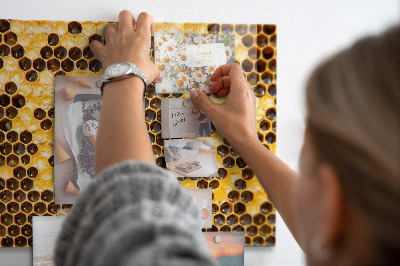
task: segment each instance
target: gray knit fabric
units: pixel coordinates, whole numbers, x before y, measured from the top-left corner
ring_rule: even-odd
[[[132,161],[127,161],[107,168],[95,181],[93,181],[79,198],[65,222],[57,242],[55,253],[55,265],[81,266],[94,265],[98,266],[123,265],[163,265],[167,266],[200,265],[216,265],[215,261],[209,255],[205,241],[201,233],[200,214],[196,201],[190,193],[177,182],[176,178],[164,170],[154,165],[142,162]]]

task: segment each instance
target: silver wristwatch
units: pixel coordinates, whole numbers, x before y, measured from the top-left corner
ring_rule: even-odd
[[[143,80],[144,84],[144,93],[146,93],[147,84],[147,80],[145,76],[141,70],[134,64],[129,62],[123,62],[119,63],[116,63],[111,65],[105,70],[104,74],[101,79],[97,81],[96,86],[101,89],[101,95],[103,95],[103,89],[105,84],[109,82],[122,80],[129,77],[133,76],[137,76],[141,78]]]

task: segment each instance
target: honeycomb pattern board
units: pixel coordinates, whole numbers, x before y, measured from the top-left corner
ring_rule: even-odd
[[[93,40],[103,41],[103,33],[106,22],[25,21],[0,19],[0,247],[17,247],[32,246],[32,217],[38,215],[46,216],[68,213],[71,205],[55,205],[54,200],[53,175],[54,75],[73,75],[98,76],[102,74],[101,62],[95,58],[88,45]],[[213,137],[215,141],[219,176],[212,178],[180,178],[179,183],[188,188],[213,189],[213,226],[211,231],[241,231],[246,233],[245,242],[251,246],[271,246],[275,244],[275,210],[251,169],[246,164],[219,134],[214,132]],[[241,66],[257,98],[258,135],[261,142],[274,153],[276,146],[276,27],[272,25],[220,24],[186,23],[155,23],[156,31],[224,34],[234,34],[236,60]],[[160,112],[161,97],[188,97],[180,94],[158,96],[155,92],[154,85],[150,85],[146,97],[146,120],[156,163],[165,168],[163,153],[163,141],[161,137]]]

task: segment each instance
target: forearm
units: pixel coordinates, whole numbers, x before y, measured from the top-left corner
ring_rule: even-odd
[[[152,150],[145,123],[143,111],[143,81],[137,77],[132,77],[122,81],[114,82],[105,85],[98,134],[98,138],[96,150],[96,173],[98,174],[107,167],[115,163],[126,160],[131,159],[142,161],[153,162]]]
[[[296,177],[296,173],[292,170],[282,161],[266,148],[262,144],[257,138],[252,141],[235,145],[234,148],[251,168],[277,209],[291,232],[296,237],[293,219],[292,208],[292,199],[291,199],[293,183]]]

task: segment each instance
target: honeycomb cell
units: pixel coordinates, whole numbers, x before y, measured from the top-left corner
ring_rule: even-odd
[[[60,68],[60,61],[54,58],[47,61],[47,69],[53,72],[57,72]]]
[[[155,112],[150,109],[146,109],[148,110],[145,110],[145,118],[147,122],[151,122],[155,120],[156,118],[156,112]]]
[[[54,197],[53,192],[49,191],[51,190],[47,190],[41,193],[41,197],[42,201],[46,202],[50,202],[52,201]]]
[[[40,72],[45,70],[46,68],[46,63],[42,58],[38,58],[33,61],[33,68],[38,71]]]
[[[271,132],[269,132],[265,137],[265,139],[268,144],[272,144],[276,142],[276,137],[275,133]]]
[[[26,75],[26,80],[29,82],[34,82],[38,79],[38,75],[36,71],[35,70],[31,70],[27,72]]]
[[[275,108],[271,108],[267,110],[266,113],[266,118],[271,121],[277,120],[276,119],[276,112]]]
[[[15,83],[13,82],[9,82],[5,84],[5,92],[10,95],[14,95],[12,94],[16,93],[17,89],[17,87]]]
[[[224,180],[227,176],[227,171],[223,168],[219,168],[218,171],[218,179],[220,180]]]
[[[274,84],[270,84],[272,85],[268,86],[268,92],[271,96],[275,97],[276,95],[276,85]]]
[[[0,32],[3,33],[7,32],[10,28],[10,24],[7,20],[3,19],[1,19],[0,22]]]
[[[46,117],[46,113],[43,109],[39,108],[38,108],[36,109],[35,109],[34,113],[34,117],[39,120],[41,120],[45,118]]]
[[[54,49],[54,55],[57,59],[61,60],[65,58],[67,55],[68,54],[67,49],[62,46],[59,46]]]
[[[94,55],[90,49],[90,47],[88,46],[83,49],[83,54],[84,58],[89,59],[93,58],[94,56]]]
[[[225,157],[229,155],[229,148],[225,145],[221,145],[217,147],[217,154],[222,157]]]
[[[68,23],[68,32],[75,35],[80,34],[82,31],[82,25],[78,22],[75,21]]]
[[[16,44],[17,42],[17,35],[13,32],[9,32],[5,34],[4,35],[4,41],[7,45],[12,46]]]
[[[27,244],[27,239],[25,237],[19,236],[15,238],[15,246],[20,247],[25,247]]]
[[[264,202],[260,207],[260,211],[265,214],[268,214],[272,212],[273,210],[273,205],[269,202]]]
[[[9,55],[10,53],[10,49],[7,45],[3,44],[1,44],[0,47],[0,57],[5,57]]]
[[[218,180],[212,180],[209,184],[209,188],[212,189],[217,189],[219,186],[220,185]]]
[[[88,64],[86,60],[82,59],[80,59],[80,60],[76,62],[76,65],[77,69],[82,71],[87,69],[88,68]]]
[[[258,60],[256,63],[256,70],[261,73],[266,71],[267,65],[267,64],[264,60],[260,59],[262,60]]]
[[[244,225],[245,226],[246,226],[252,223],[252,217],[248,214],[243,214],[245,215],[240,216],[239,220],[240,224]]]
[[[101,62],[99,60],[95,59],[94,59],[89,62],[89,70],[95,73],[99,72],[102,68]]]
[[[29,191],[32,190],[33,186],[33,181],[27,178],[26,178],[22,180],[20,184],[21,189],[25,191]],[[28,199],[31,199],[29,198],[30,194],[31,193],[28,193]]]
[[[236,189],[239,190],[244,190],[246,187],[246,183],[243,179],[239,179],[237,180],[236,180],[234,184]]]
[[[239,198],[239,192],[238,192],[234,190],[232,192],[231,190],[228,194],[228,200],[233,203],[237,201]]]
[[[228,215],[232,213],[232,205],[230,203],[227,202],[223,203],[220,207],[220,212],[226,215]]]
[[[258,137],[260,142],[263,142],[264,140],[264,135],[262,135],[262,134],[258,132]]]
[[[222,226],[219,230],[219,231],[224,232],[230,232],[231,230],[231,228],[227,225]]]
[[[276,72],[276,61],[277,60],[273,59],[268,63],[268,69],[273,72]]]
[[[12,193],[10,191],[6,190],[5,190],[1,192],[0,195],[1,201],[3,201],[5,203],[10,202],[12,199]]]
[[[222,214],[218,214],[214,216],[214,224],[219,227],[223,225],[224,223],[225,225],[225,218]]]
[[[202,179],[197,182],[197,187],[200,189],[207,189],[208,187],[208,182],[206,180]]]
[[[246,232],[249,236],[255,236],[258,232],[258,231],[257,227],[252,225],[252,226],[247,227]]]
[[[21,58],[18,62],[19,66],[19,68],[24,71],[25,71],[29,70],[32,66],[32,64],[31,60],[26,57]]]
[[[246,210],[246,208],[244,204],[240,202],[239,202],[235,204],[234,207],[234,213],[238,214],[239,215],[243,214]]]
[[[162,168],[166,168],[165,158],[163,156],[156,159],[156,165]]]
[[[66,59],[61,62],[61,66],[62,70],[66,72],[70,72],[74,70],[74,62],[70,59],[68,58]]]
[[[38,214],[43,214],[45,213],[47,209],[45,203],[41,202],[39,202],[35,204],[34,207],[34,211]]]
[[[4,94],[3,93],[0,97],[0,105],[4,107],[8,106],[10,103],[10,97],[8,95]]]
[[[26,198],[26,194],[21,190],[18,190],[14,192],[13,197],[15,201],[19,202],[23,202]]]
[[[233,25],[231,24],[222,24],[221,27],[221,32],[224,34],[229,34],[233,33]]]
[[[275,245],[275,237],[273,236],[269,236],[266,240],[266,244],[271,245]]]
[[[161,124],[159,122],[155,121],[156,122],[152,122],[150,125],[150,128],[151,132],[156,133],[160,132],[161,128]]]
[[[19,162],[19,158],[16,155],[12,154],[8,156],[6,160],[8,166],[11,167],[15,167],[17,166]]]
[[[21,95],[18,94],[12,97],[12,102],[13,106],[15,106],[17,108],[22,108],[25,104],[25,98]],[[38,74],[35,71],[36,75]]]
[[[220,25],[218,24],[209,24],[207,28],[208,32],[208,33],[213,34],[218,34],[220,30]]]
[[[232,227],[232,231],[237,232],[244,232],[244,228],[240,225],[235,226],[233,229]]]
[[[272,129],[275,133],[276,131],[276,122],[275,120],[272,124]]]
[[[231,168],[235,166],[235,160],[231,157],[226,157],[223,161],[223,165],[227,168]]]
[[[246,72],[251,72],[253,69],[253,62],[249,61],[251,60],[245,59],[242,63],[242,69]]]
[[[154,157],[158,157],[158,156],[162,155],[162,149],[157,145],[152,145],[153,155]]]
[[[25,214],[29,214],[32,211],[33,207],[31,203],[27,202],[23,202],[21,205],[21,208],[22,212],[27,213]],[[29,199],[29,195],[28,193],[28,197]]]
[[[6,142],[4,144],[3,142],[0,146],[0,151],[2,155],[7,155],[11,153],[12,151],[12,145],[10,143]]]
[[[15,244],[14,243],[13,239],[8,236],[1,239],[1,246],[4,247],[11,247]]]
[[[248,204],[246,203],[250,203],[253,200],[254,196],[252,192],[250,191],[243,191],[241,194],[241,200],[242,202]]]
[[[69,50],[69,56],[72,60],[76,61],[82,57],[82,53],[81,49],[77,48],[78,47],[74,47]]]
[[[271,47],[269,46],[267,47],[262,50],[262,54],[264,59],[268,60],[274,57],[274,53],[275,53],[274,49]]]
[[[277,39],[276,41],[276,35],[273,35],[272,37],[271,35],[270,42],[273,47],[276,47],[276,43]]]
[[[226,222],[229,226],[233,226],[237,224],[239,219],[238,218],[235,214],[231,214],[233,215],[229,215],[226,220]]]
[[[2,213],[0,220],[1,220],[1,224],[6,225],[4,226],[8,226],[12,224],[13,220],[13,216],[8,213],[4,213],[3,215]]]
[[[256,246],[263,246],[264,244],[264,239],[260,237],[255,237],[253,240],[253,245]]]
[[[47,210],[48,213],[56,215],[59,208],[54,202],[52,202],[48,205]]]
[[[5,135],[1,130],[0,132],[0,143],[2,143],[5,139]]]
[[[18,110],[15,108],[11,106],[7,108],[6,111],[6,116],[10,119],[14,119],[18,114]]]
[[[0,119],[4,117],[5,112],[3,107],[0,107]],[[2,142],[1,140],[0,142]]]
[[[19,183],[17,179],[13,178],[8,178],[6,182],[6,186],[9,190],[13,191],[18,189],[19,187]]]
[[[247,167],[247,166],[246,162],[241,158],[239,156],[236,160],[236,164],[239,168],[243,168]]]
[[[20,141],[26,144],[30,143],[32,140],[32,134],[28,131],[23,131],[20,135]]]
[[[47,113],[48,117],[50,118],[54,118],[55,111],[54,107],[50,109],[49,109]]]
[[[161,106],[161,99],[157,97],[155,98],[153,98],[150,103],[151,108],[154,110],[159,110]]]
[[[14,143],[13,150],[16,155],[20,155],[24,154],[26,149],[24,144],[20,143],[16,143],[15,145]],[[17,167],[16,169],[18,169]]]
[[[271,35],[271,34],[275,33],[276,29],[276,26],[274,25],[264,25],[263,28],[263,32],[266,34]]]
[[[271,233],[271,229],[268,225],[264,225],[260,227],[259,230],[260,235],[265,237],[266,236],[270,234]]]
[[[6,236],[6,228],[2,225],[0,225],[0,237],[2,237]]]
[[[43,59],[50,59],[53,55],[53,51],[51,47],[49,46],[45,46],[41,48],[40,53],[40,54]]]
[[[89,45],[92,41],[96,40],[100,42],[102,42],[102,37],[100,35],[96,34],[95,34],[89,37]]]
[[[21,157],[21,161],[24,165],[28,165],[30,162],[30,156],[28,155],[24,155]]]
[[[50,119],[46,119],[42,121],[40,125],[43,130],[47,130],[51,129],[52,125],[52,123]]]
[[[28,153],[30,153],[32,155],[36,154],[38,150],[38,148],[36,144],[32,143],[28,145],[27,148]]]
[[[267,36],[263,34],[262,34],[258,36],[257,37],[257,43],[258,47],[261,47],[262,48],[268,45],[268,36]]]
[[[260,123],[259,128],[260,126],[260,130],[264,131],[268,131],[268,130],[270,127],[270,123],[266,120],[262,120]]]
[[[244,24],[237,24],[239,25],[235,25],[235,30],[238,35],[243,35],[247,33],[248,29],[248,25]]]
[[[54,167],[54,156],[51,156],[48,160],[50,166],[53,167]]]
[[[219,209],[219,206],[213,203],[212,206],[212,214],[214,214],[218,213]]]
[[[262,82],[268,85],[269,84],[273,81],[273,77],[272,73],[268,72],[264,72],[261,76],[261,78]],[[276,95],[271,95],[274,96]]]
[[[251,73],[247,75],[247,80],[249,84],[253,86],[257,84],[258,84],[258,83],[260,79],[260,77],[258,73],[254,72]]]
[[[48,35],[48,43],[50,46],[54,46],[58,45],[59,41],[59,36],[57,34],[53,33],[52,33]]]
[[[164,144],[164,141],[161,136],[162,135],[157,135],[156,138],[156,143],[161,146],[165,145]]]
[[[275,224],[276,218],[275,214],[271,213],[273,214],[268,215],[267,220],[269,224]]]
[[[28,237],[32,236],[32,229],[31,225],[27,224],[23,226],[22,226],[21,230],[21,234],[26,237]]]
[[[247,35],[242,38],[242,42],[245,47],[251,47],[254,43],[254,39],[252,35],[250,34]]]

